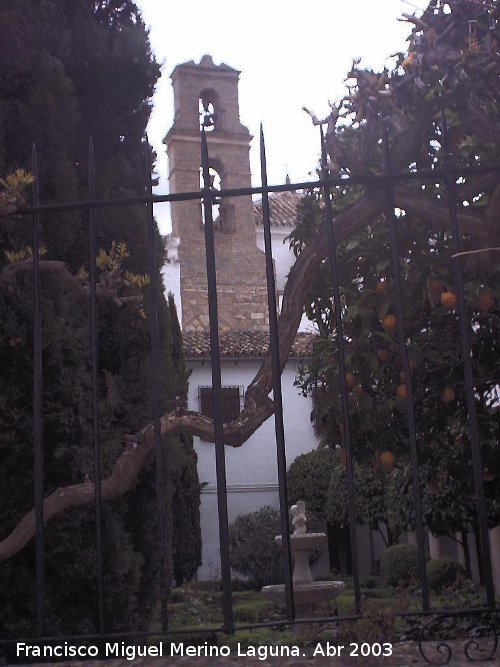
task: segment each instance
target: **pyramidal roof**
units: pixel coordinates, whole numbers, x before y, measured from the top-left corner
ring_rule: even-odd
[[[218,65],[215,64],[211,55],[205,53],[198,64],[193,60],[188,61],[184,63],[176,65],[173,71],[171,76],[175,73],[178,68],[187,68],[185,67],[193,68],[197,70],[203,69],[206,70],[212,70],[232,72],[239,75],[240,71],[233,68],[223,62]]]

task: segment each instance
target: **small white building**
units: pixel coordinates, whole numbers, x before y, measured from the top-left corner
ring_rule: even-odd
[[[273,417],[270,417],[240,448],[225,447],[229,522],[239,515],[257,510],[266,505],[279,508],[276,443]],[[253,379],[267,350],[269,337],[263,332],[253,331],[223,333],[220,338],[224,420],[230,420],[238,414],[243,402],[245,389]],[[309,353],[311,334],[303,333],[297,336],[291,355],[282,375],[282,385],[286,451],[288,465],[298,455],[314,448],[317,444],[310,419],[311,401],[301,396],[294,384],[299,364]],[[198,458],[198,475],[202,485],[201,502],[202,564],[198,574],[201,579],[214,578],[220,574],[215,449],[213,444],[195,437],[194,445]],[[185,332],[184,337],[186,363],[191,372],[188,394],[188,409],[200,411],[208,416],[212,416],[210,349],[208,332]]]

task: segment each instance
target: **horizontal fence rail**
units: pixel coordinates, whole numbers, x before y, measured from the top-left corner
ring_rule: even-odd
[[[148,142],[145,150],[146,178],[143,194],[126,198],[96,199],[93,146],[89,146],[88,201],[40,204],[36,149],[32,157],[34,180],[32,205],[15,214],[31,216],[33,224],[34,327],[33,415],[36,576],[36,636],[29,638],[31,642],[85,641],[198,634],[231,633],[240,630],[331,621],[348,622],[364,617],[357,555],[353,449],[351,439],[346,376],[346,356],[337,243],[335,236],[335,189],[359,185],[378,188],[385,193],[385,215],[389,223],[392,270],[395,287],[398,343],[407,392],[406,409],[421,587],[421,611],[398,613],[402,617],[445,617],[478,616],[500,611],[496,606],[489,546],[486,504],[483,487],[481,454],[474,393],[469,336],[470,325],[466,317],[462,264],[460,258],[460,232],[458,228],[456,182],[461,177],[500,172],[500,165],[465,167],[455,163],[450,154],[442,167],[396,173],[392,169],[387,128],[382,137],[384,160],[380,173],[345,177],[336,176],[328,168],[324,133],[320,126],[321,167],[319,180],[268,186],[264,135],[261,129],[261,186],[216,191],[211,184],[209,144],[203,128],[200,135],[203,184],[198,191],[156,195],[152,192],[151,169],[152,159]],[[288,521],[288,498],[286,478],[286,451],[281,390],[278,325],[270,230],[269,194],[297,190],[320,191],[324,202],[324,231],[328,245],[328,256],[337,334],[341,400],[343,417],[342,446],[346,450],[347,489],[355,605],[355,615],[306,618],[296,618],[292,577],[292,558]],[[454,280],[458,295],[458,309],[464,376],[471,441],[471,452],[481,549],[480,554],[487,604],[456,610],[431,609],[425,568],[424,527],[418,460],[418,448],[407,341],[404,325],[404,303],[394,191],[394,184],[401,181],[428,181],[445,185],[455,260],[453,264]],[[109,632],[104,614],[105,591],[103,570],[100,425],[98,391],[98,323],[96,301],[97,212],[107,207],[143,205],[146,217],[150,273],[150,334],[158,515],[158,534],[161,558],[160,590],[162,625],[161,632]],[[220,549],[221,559],[223,624],[208,628],[169,629],[167,609],[165,488],[168,465],[161,445],[159,359],[158,295],[155,277],[155,237],[154,204],[198,200],[203,205],[208,294]],[[263,623],[237,624],[234,619],[231,585],[225,457],[222,415],[221,376],[214,228],[212,205],[227,197],[248,196],[262,193],[266,269],[275,412],[275,430],[285,582],[286,618]],[[94,633],[57,636],[49,634],[44,619],[44,573],[47,566],[44,549],[43,477],[42,351],[40,303],[40,229],[44,217],[51,213],[72,210],[86,211],[89,229],[91,360],[97,572],[96,628]],[[0,646],[9,646],[24,638],[0,638]],[[442,127],[444,147],[446,152],[447,127],[443,116]]]

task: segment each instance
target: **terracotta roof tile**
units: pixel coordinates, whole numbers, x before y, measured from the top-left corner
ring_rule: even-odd
[[[296,192],[290,192],[286,191],[278,193],[270,193],[269,198],[270,207],[271,225],[278,226],[287,226],[294,227],[297,223],[297,206],[302,197]],[[262,211],[262,200],[259,200],[254,203],[255,224],[259,226],[262,225],[263,214]]]
[[[228,358],[253,358],[265,356],[269,343],[269,336],[267,332],[246,330],[221,333],[219,337],[221,356]],[[190,331],[183,333],[184,351],[186,358],[205,358],[210,356],[210,337],[208,331]],[[312,347],[315,333],[299,332],[296,337],[290,354],[290,358],[301,358],[310,357],[312,353]]]

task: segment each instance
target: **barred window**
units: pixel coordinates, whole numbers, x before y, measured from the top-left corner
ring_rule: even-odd
[[[237,419],[241,411],[241,402],[243,395],[240,386],[226,386],[221,388],[222,418],[224,422],[229,422]],[[205,416],[213,418],[213,394],[212,387],[199,387],[198,391],[200,406],[200,412]]]

